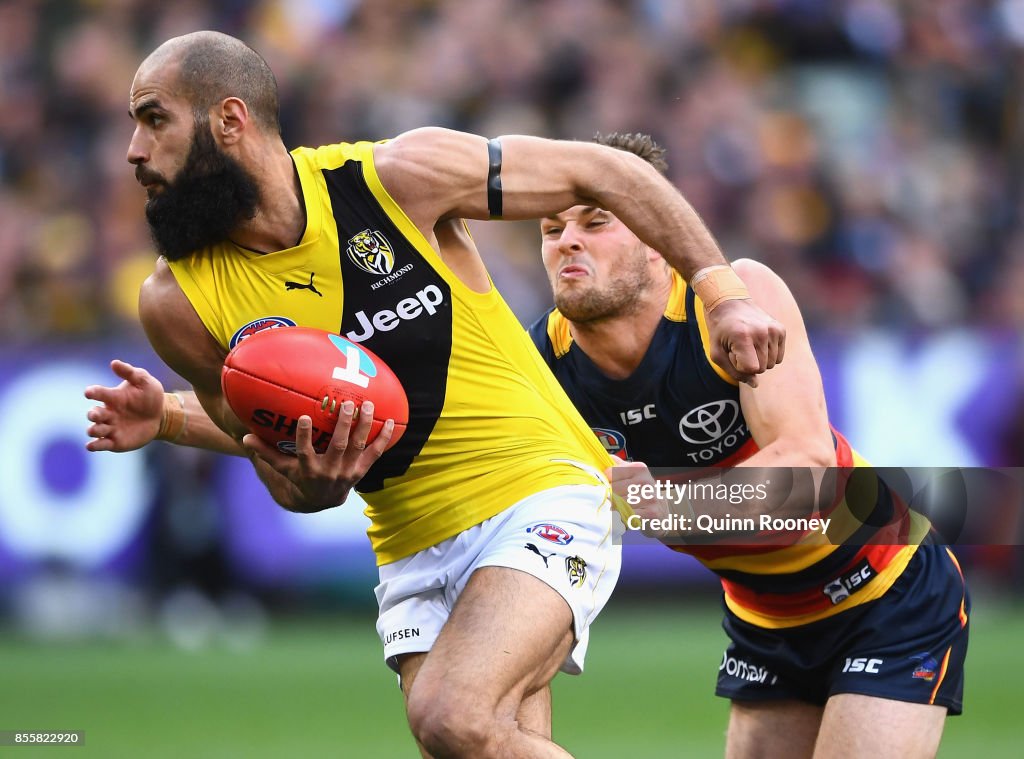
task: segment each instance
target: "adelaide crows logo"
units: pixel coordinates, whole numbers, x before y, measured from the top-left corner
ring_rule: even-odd
[[[934,680],[939,665],[936,659],[930,653],[927,652],[909,657],[911,660],[919,662],[915,667],[912,673],[913,678],[930,682]]]
[[[348,240],[346,251],[351,261],[358,267],[367,273],[384,276],[391,273],[395,260],[392,246],[380,231],[366,229],[356,234]]]

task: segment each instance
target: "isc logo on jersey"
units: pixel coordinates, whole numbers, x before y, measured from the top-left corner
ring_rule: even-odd
[[[618,431],[606,428],[596,428],[591,428],[607,452],[611,455],[627,461],[629,460],[626,448],[626,443],[625,436]]]
[[[285,317],[277,316],[269,316],[254,320],[244,325],[237,330],[231,338],[229,344],[229,349],[233,348],[239,343],[256,333],[271,329],[296,326],[296,322]]]
[[[384,332],[394,330],[404,321],[414,320],[424,314],[432,316],[437,312],[437,306],[441,305],[444,299],[444,295],[441,289],[435,285],[431,284],[415,293],[415,297],[404,298],[397,303],[393,309],[383,309],[369,316],[361,310],[355,314],[360,329],[347,332],[345,336],[354,343],[365,342],[378,331]]]

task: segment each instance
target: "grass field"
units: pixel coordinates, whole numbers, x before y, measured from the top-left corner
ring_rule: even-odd
[[[86,744],[77,748],[0,748],[1,755],[88,757],[346,757],[376,759],[417,756],[403,720],[400,691],[381,662],[370,611],[341,618],[274,622],[265,640],[254,649],[240,653],[220,646],[187,654],[154,637],[130,643],[44,645],[0,637],[0,730],[85,730]],[[555,738],[583,759],[697,757],[720,756],[728,704],[710,695],[724,639],[714,606],[634,607],[616,600],[596,625],[584,678],[559,677],[555,684]],[[973,620],[965,715],[948,722],[941,757],[1021,757],[1020,689],[1024,673],[1024,611],[978,603]]]

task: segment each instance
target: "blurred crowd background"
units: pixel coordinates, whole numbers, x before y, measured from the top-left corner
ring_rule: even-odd
[[[751,255],[774,266],[789,281],[811,325],[845,329],[874,325],[932,329],[967,324],[1020,330],[1024,324],[1024,229],[1022,223],[1024,2],[1020,0],[525,0],[209,0],[168,3],[152,0],[0,1],[0,339],[10,341],[135,329],[136,287],[154,259],[142,214],[143,197],[123,159],[132,127],[126,111],[129,84],[141,59],[165,38],[205,27],[243,37],[266,57],[279,78],[285,139],[289,146],[383,137],[430,123],[490,135],[518,132],[585,140],[596,131],[647,131],[669,149],[670,176],[701,213],[731,258]],[[478,232],[497,279],[525,322],[548,305],[532,227],[486,228]]]
[[[834,422],[874,463],[887,466],[1022,466],[1024,436],[1024,0],[0,0],[0,672],[0,728],[86,729],[95,756],[406,756],[412,748],[373,628],[375,568],[357,504],[311,516],[289,514],[272,504],[245,461],[162,444],[131,454],[85,455],[85,385],[114,382],[106,363],[116,356],[147,367],[174,386],[138,329],[137,295],[156,258],[144,220],[145,197],[124,157],[132,131],[127,95],[137,66],[162,40],[198,29],[216,29],[243,38],[267,58],[280,83],[284,140],[289,147],[389,137],[420,125],[440,125],[492,136],[517,132],[588,141],[597,131],[647,131],[669,150],[670,177],[702,215],[730,258],[749,256],[771,265],[790,283],[810,327]],[[576,728],[578,756],[720,755],[725,706],[709,696],[722,646],[715,579],[671,550],[627,546],[623,578],[595,636],[584,687],[556,697],[557,735]],[[974,599],[966,717],[948,726],[946,756],[1018,756],[1021,604],[1024,588],[1020,498],[972,501],[996,533],[990,542],[957,547]],[[533,322],[550,304],[534,222],[471,225],[495,281],[524,324]],[[605,715],[612,692],[621,704],[646,704],[610,722]],[[677,696],[652,703],[649,694],[664,691],[668,672]],[[340,611],[349,621],[318,628],[322,616]]]
[[[979,454],[939,463],[1020,466],[1024,444],[1024,73],[1024,0],[261,0],[0,0],[0,404],[8,411],[33,407],[11,389],[30,354],[38,371],[26,383],[53,398],[79,397],[85,383],[111,381],[97,356],[114,357],[104,346],[143,345],[136,312],[138,288],[155,258],[143,216],[144,195],[124,158],[133,127],[127,111],[130,82],[142,58],[168,37],[205,28],[240,36],[266,57],[279,80],[285,143],[290,146],[385,138],[418,126],[440,125],[492,136],[517,132],[588,141],[597,131],[649,132],[669,150],[670,177],[700,212],[730,258],[751,256],[774,267],[792,287],[812,331],[830,390],[841,385],[850,410],[839,414],[844,431],[868,450],[905,438],[897,464],[931,465],[956,424],[968,431]],[[138,580],[164,598],[185,639],[196,630],[207,597],[218,597],[244,617],[252,608],[234,589],[273,586],[274,580],[238,569],[257,566],[315,590],[318,579],[275,553],[285,528],[260,526],[239,541],[231,519],[253,519],[257,486],[235,487],[242,474],[194,451],[154,445],[137,466],[129,456],[83,456],[84,408],[60,415],[61,436],[3,443],[5,457],[27,447],[34,457],[0,470],[0,577],[20,581],[0,589],[0,619],[6,607],[42,630],[89,631],[123,619],[123,596],[93,583],[82,593],[81,572]],[[535,223],[472,225],[495,281],[525,324],[550,306]],[[123,543],[107,542],[107,554],[84,556],[82,546],[104,503],[88,487],[105,482],[143,504],[109,521],[123,526]],[[1020,588],[1021,554],[1001,547],[977,553],[995,585]],[[91,368],[43,376],[40,361],[91,345]],[[833,357],[830,344],[876,331],[893,342]],[[902,340],[923,340],[931,357],[901,378]],[[26,526],[31,507],[61,520]],[[312,543],[295,544],[290,555],[309,557]],[[361,599],[373,580],[359,574]],[[853,429],[868,409],[877,416]],[[143,365],[159,369],[142,348]]]

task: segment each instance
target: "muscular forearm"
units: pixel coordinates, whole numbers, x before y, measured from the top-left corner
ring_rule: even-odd
[[[185,419],[183,431],[172,441],[178,445],[200,448],[230,455],[241,456],[249,456],[240,442],[216,425],[198,400],[193,391],[179,391],[175,394],[183,400]]]
[[[504,214],[506,218],[527,218],[547,215],[577,204],[589,205],[609,210],[645,243],[658,252],[688,280],[701,268],[727,263],[724,255],[696,211],[674,186],[646,161],[633,153],[592,143],[554,142],[519,136],[501,137],[508,156]],[[544,166],[546,171],[540,175],[537,166]]]
[[[802,440],[789,441],[782,439],[770,443],[736,466],[743,468],[763,468],[767,469],[783,467],[790,468],[823,468],[836,466],[836,454],[830,440],[812,441],[809,436]]]
[[[601,191],[596,193],[595,204],[612,212],[645,243],[662,254],[664,258],[688,280],[699,270],[709,266],[727,264],[726,259],[714,238],[694,208],[668,181],[642,159],[624,151],[614,151],[622,156],[612,156],[620,162],[610,161],[607,169],[613,179],[600,182]]]

